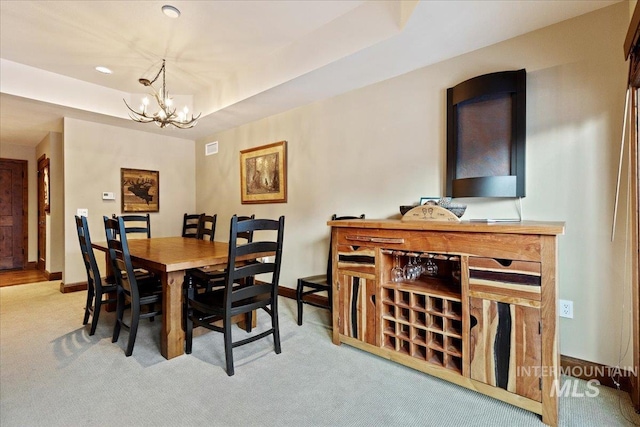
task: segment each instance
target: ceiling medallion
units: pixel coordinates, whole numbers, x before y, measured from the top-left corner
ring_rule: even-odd
[[[143,86],[151,88],[153,97],[155,98],[159,108],[155,113],[148,113],[149,100],[146,96],[143,100],[139,111],[132,109],[123,98],[124,103],[130,111],[129,115],[132,120],[142,123],[149,123],[153,122],[160,127],[163,128],[169,125],[181,129],[186,129],[194,127],[196,125],[201,113],[194,117],[192,113],[190,118],[187,117],[188,109],[185,105],[183,110],[177,113],[172,100],[166,89],[165,82],[165,60],[163,59],[162,66],[157,75],[151,81],[145,78],[140,78],[139,81]],[[153,85],[162,73],[162,88],[159,93],[153,86]]]

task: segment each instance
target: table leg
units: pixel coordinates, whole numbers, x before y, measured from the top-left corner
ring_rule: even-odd
[[[161,344],[161,354],[168,359],[184,354],[184,331],[182,325],[182,302],[183,296],[182,291],[184,276],[184,271],[176,271],[178,272],[163,273],[161,275],[163,294],[163,310],[162,321]]]

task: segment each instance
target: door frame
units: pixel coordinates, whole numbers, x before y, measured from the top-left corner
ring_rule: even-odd
[[[46,271],[46,213],[47,207],[44,200],[44,170],[49,167],[49,160],[44,153],[38,160],[37,165],[37,261],[36,259],[37,270],[44,272]],[[40,232],[41,225],[44,229],[44,233]],[[43,249],[41,254],[41,248]]]
[[[637,410],[640,410],[640,365],[640,281],[639,276],[640,254],[640,163],[638,141],[639,112],[638,105],[638,87],[631,87],[631,123],[629,127],[630,137],[630,154],[629,158],[631,173],[631,199],[627,202],[632,204],[631,220],[631,248],[632,258],[631,274],[632,300],[633,362],[636,370],[635,376],[632,380],[632,387],[631,398]]]
[[[21,166],[22,172],[22,213],[23,211],[22,220],[22,231],[23,241],[22,245],[23,253],[22,269],[25,269],[28,263],[28,161],[15,159],[0,158],[0,161],[4,162],[17,164]]]

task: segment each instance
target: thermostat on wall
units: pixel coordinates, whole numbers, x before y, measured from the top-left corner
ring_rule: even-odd
[[[115,197],[113,192],[103,192],[102,195],[102,199],[105,200],[115,200]]]

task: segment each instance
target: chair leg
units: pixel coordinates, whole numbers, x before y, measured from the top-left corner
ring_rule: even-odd
[[[185,328],[185,354],[192,354],[193,326],[193,318],[192,320],[193,311],[190,307],[189,303],[189,299],[193,298],[195,293],[194,286],[190,275],[186,275],[185,280],[187,287],[184,293],[184,307],[183,305]]]
[[[192,352],[193,329],[193,322],[190,316],[187,316],[185,320],[186,320],[185,325],[186,328],[185,333],[185,353],[187,354],[191,354]]]
[[[89,335],[92,336],[96,333],[95,332],[98,322],[101,310],[102,298],[102,294],[98,292],[95,296],[95,301],[92,321],[91,323],[91,327]]]
[[[275,353],[280,355],[281,351],[281,347],[279,329],[278,311],[277,296],[276,299],[272,300],[271,308],[272,324],[274,341]]]
[[[132,355],[133,348],[135,343],[140,316],[140,307],[132,304],[131,311],[131,322],[129,332],[129,336],[127,348],[125,354],[127,357]]]
[[[253,313],[254,312],[250,311],[246,313],[245,314],[245,329],[247,333],[250,333],[252,331]]]
[[[296,296],[297,303],[298,319],[298,325],[302,325],[303,313],[303,306],[302,297],[303,285],[302,280],[298,279],[297,285]]]
[[[125,301],[124,293],[120,290],[118,290],[117,293],[116,320],[113,333],[112,342],[114,343],[118,341],[120,331],[123,318],[124,309]]]
[[[228,376],[234,376],[233,351],[232,337],[231,326],[231,319],[226,312],[225,314],[224,323],[223,327],[224,331],[224,342],[225,350],[226,368]]]
[[[88,284],[87,295],[87,301],[86,301],[84,317],[83,321],[83,325],[87,325],[90,314],[91,308],[93,304],[94,292],[91,283]]]

